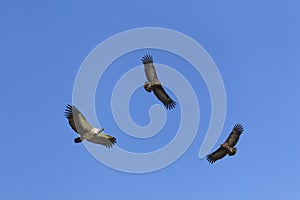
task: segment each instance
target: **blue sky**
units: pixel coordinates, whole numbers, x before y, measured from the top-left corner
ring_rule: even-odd
[[[5,199],[118,199],[122,198],[143,199],[294,199],[299,198],[300,174],[298,125],[300,121],[299,65],[300,39],[300,3],[294,0],[280,1],[257,1],[245,2],[233,0],[225,1],[194,1],[187,3],[168,1],[163,2],[154,0],[150,2],[133,1],[101,3],[97,1],[18,1],[2,2],[0,10],[2,75],[0,81],[2,96],[2,131],[0,177],[1,196]],[[95,99],[97,114],[107,132],[117,138],[119,147],[136,152],[144,152],[160,148],[173,138],[178,127],[180,101],[177,110],[167,112],[168,119],[162,133],[148,140],[132,138],[123,133],[113,120],[110,110],[111,83],[131,68],[141,64],[140,57],[149,51],[157,62],[171,66],[188,77],[196,92],[201,109],[201,116],[199,130],[190,148],[173,164],[161,170],[145,174],[133,174],[116,171],[100,163],[85,149],[84,145],[72,143],[77,134],[72,131],[63,115],[66,103],[72,103],[73,84],[80,66],[89,53],[101,42],[113,35],[129,29],[148,26],[162,27],[179,31],[191,37],[203,46],[217,65],[224,81],[227,98],[227,113],[223,131],[218,143],[223,142],[236,122],[244,124],[245,130],[237,146],[239,151],[235,157],[228,157],[212,165],[208,164],[206,160],[198,158],[198,152],[210,119],[210,105],[209,94],[203,80],[194,74],[188,63],[168,53],[157,50],[140,50],[122,56],[112,64],[103,80],[99,82]],[[138,124],[145,125],[149,122],[148,107],[157,102],[154,96],[147,93],[141,88],[133,94],[130,106],[132,117]]]

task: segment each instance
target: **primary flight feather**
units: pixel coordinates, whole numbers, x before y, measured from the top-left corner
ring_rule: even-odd
[[[237,150],[238,149],[234,147],[237,143],[239,139],[240,136],[244,130],[243,126],[242,125],[238,123],[239,124],[235,124],[235,125],[229,136],[226,140],[225,143],[221,144],[219,148],[215,151],[207,156],[207,159],[209,163],[213,163],[218,160],[224,157],[228,154],[230,156],[232,156],[236,154]]]
[[[98,144],[103,145],[108,148],[112,147],[116,142],[116,138],[109,135],[103,133],[103,129],[98,129],[91,126],[80,111],[73,105],[68,104],[66,107],[65,112],[65,116],[68,120],[71,127],[74,131],[80,135],[80,137],[75,138],[74,141],[75,143],[79,143],[83,141],[84,140],[86,140],[90,142]]]
[[[172,100],[163,88],[161,83],[158,79],[155,68],[153,64],[153,59],[151,55],[149,54],[147,54],[141,58],[142,62],[144,65],[144,69],[147,80],[144,85],[144,89],[148,92],[149,92],[153,91],[155,95],[164,105],[167,109],[172,109],[175,107],[176,103],[176,102]]]

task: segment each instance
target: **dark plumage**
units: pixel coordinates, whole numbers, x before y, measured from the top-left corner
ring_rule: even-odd
[[[231,156],[235,155],[237,150],[234,146],[236,145],[238,141],[240,136],[244,130],[243,126],[242,125],[238,123],[237,125],[236,123],[232,131],[229,136],[226,140],[225,143],[221,144],[219,148],[215,151],[207,156],[207,159],[209,163],[213,163],[218,160],[224,157],[228,154],[230,156]]]
[[[177,102],[173,101],[165,91],[162,86],[163,85],[154,85],[150,88],[152,88],[152,90],[157,98],[162,102],[167,109],[173,109],[175,107],[176,103]]]
[[[151,55],[149,54],[147,54],[141,58],[142,62],[144,65],[145,74],[148,81],[144,83],[144,89],[148,92],[149,92],[153,91],[156,97],[163,103],[167,110],[168,109],[172,109],[175,107],[176,103],[176,102],[172,100],[163,88],[162,85],[158,79],[155,68],[153,64],[153,59]]]
[[[73,130],[77,133],[78,133],[77,129],[76,128],[75,122],[73,116],[73,111],[79,112],[78,111],[78,109],[76,107],[69,104],[66,106],[65,113],[65,117],[69,120],[69,124]],[[83,115],[82,114],[82,118],[86,120]]]

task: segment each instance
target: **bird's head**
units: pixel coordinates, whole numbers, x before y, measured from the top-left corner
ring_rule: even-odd
[[[144,89],[148,92],[151,92],[152,91],[151,84],[146,82],[144,85]]]
[[[235,155],[237,151],[237,148],[233,147],[230,147],[228,150],[228,155],[231,156]]]
[[[104,128],[102,128],[97,132],[100,133],[104,131]]]

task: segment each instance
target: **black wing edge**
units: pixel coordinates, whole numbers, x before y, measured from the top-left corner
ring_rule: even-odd
[[[109,138],[110,142],[112,142],[113,146],[116,142],[116,138],[111,136],[111,138]]]
[[[153,63],[153,59],[151,55],[149,54],[147,54],[143,56],[141,60],[143,64]]]
[[[69,104],[67,104],[65,111],[65,117],[69,119],[71,116],[72,118],[73,112],[73,106]]]
[[[212,164],[216,161],[215,160],[211,158],[211,155],[207,155],[206,158],[209,163]]]
[[[236,125],[235,123],[233,130],[237,131],[240,135],[244,130],[243,126],[239,123],[237,123]]]
[[[171,102],[167,104],[165,104],[166,109],[170,110],[174,108],[175,108],[176,104],[176,102],[172,100],[171,101]]]
[[[111,148],[116,142],[116,138],[111,136],[107,135],[108,136],[110,137],[108,138],[111,143],[111,144],[106,145],[106,148]]]

